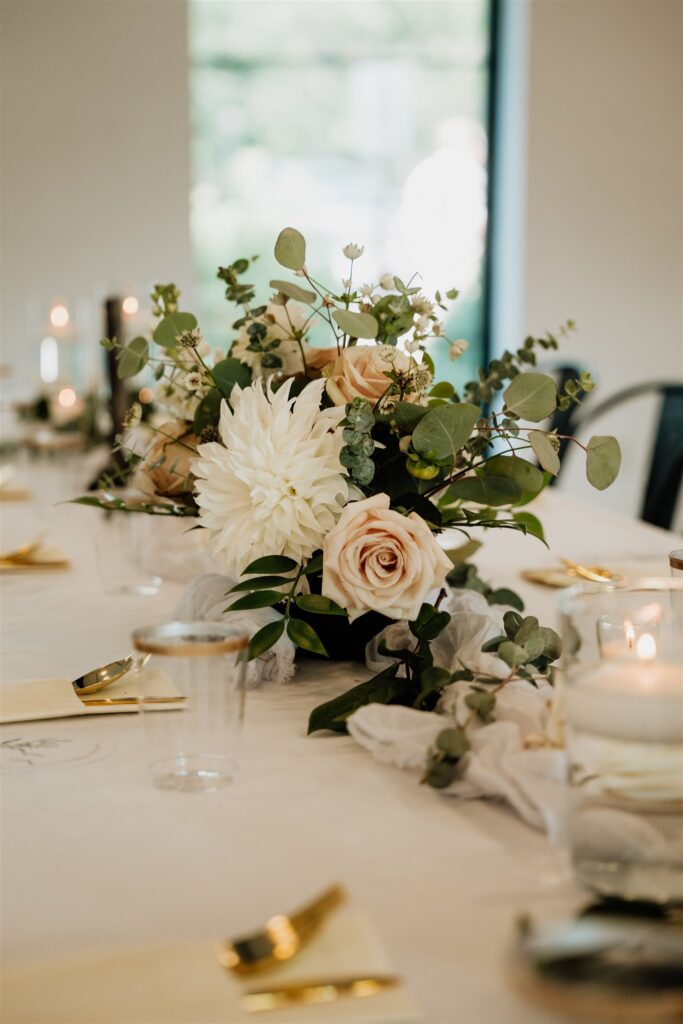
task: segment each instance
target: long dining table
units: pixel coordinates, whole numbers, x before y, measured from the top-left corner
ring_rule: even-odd
[[[425,1021],[447,1024],[537,1024],[557,1019],[523,999],[510,983],[508,962],[519,914],[566,913],[586,898],[572,878],[564,852],[498,803],[452,799],[419,784],[418,775],[376,762],[349,737],[305,733],[309,710],[365,675],[363,665],[307,662],[289,685],[265,685],[248,693],[242,771],[233,786],[209,795],[159,791],[148,781],[143,734],[137,713],[4,724],[0,730],[2,748],[26,741],[37,756],[11,759],[2,777],[2,938],[5,963],[189,939],[216,938],[243,933],[278,910],[288,910],[331,882],[340,881],[372,919],[396,967],[420,1004]],[[50,541],[58,543],[71,561],[69,570],[2,577],[2,678],[6,681],[72,677],[130,652],[133,628],[170,619],[183,589],[180,583],[164,583],[156,597],[108,596],[103,590],[94,562],[91,510],[62,504],[46,514]],[[490,531],[476,559],[482,575],[521,592],[528,610],[550,624],[556,617],[556,591],[522,581],[522,568],[557,565],[558,555],[609,565],[641,558],[644,573],[668,574],[667,552],[677,544],[673,535],[554,489],[543,494],[533,508],[545,525],[549,547],[510,531]],[[29,503],[15,502],[0,507],[6,537],[25,535]]]

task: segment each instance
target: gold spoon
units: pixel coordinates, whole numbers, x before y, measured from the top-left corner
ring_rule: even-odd
[[[150,658],[149,653],[141,657],[135,654],[131,654],[127,657],[90,671],[72,681],[72,685],[79,696],[94,693],[118,681],[135,667],[142,668]]]
[[[577,576],[592,582],[604,583],[618,581],[624,578],[622,576],[607,569],[599,566],[584,566],[569,559],[562,557],[560,560],[571,575]]]

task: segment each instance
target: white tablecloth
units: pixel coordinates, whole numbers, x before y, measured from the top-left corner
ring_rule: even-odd
[[[5,958],[15,960],[129,944],[220,937],[246,930],[279,909],[288,909],[334,879],[346,883],[356,901],[371,914],[396,964],[424,1008],[426,1021],[448,1024],[539,1024],[549,1017],[524,1003],[511,991],[504,971],[516,914],[572,907],[580,898],[558,850],[503,808],[483,803],[460,803],[416,784],[415,776],[375,762],[348,737],[305,736],[309,709],[361,677],[354,667],[309,664],[289,687],[268,687],[249,693],[243,774],[233,787],[211,796],[156,791],[147,780],[140,724],[135,715],[40,722],[1,727],[0,742],[41,737],[59,741],[41,767],[41,757],[2,777],[2,921]],[[2,675],[6,679],[75,675],[128,652],[133,627],[170,617],[182,587],[167,583],[155,598],[117,598],[104,595],[93,561],[90,510],[61,505],[50,519],[50,540],[61,544],[74,563],[70,572],[2,578]],[[551,553],[531,538],[494,530],[477,559],[482,572],[523,592],[531,612],[553,620],[555,592],[520,584],[517,568],[554,563],[558,555],[603,562],[645,556],[666,575],[671,535],[550,491],[533,507],[546,524]],[[28,529],[28,504],[0,506],[8,539]]]

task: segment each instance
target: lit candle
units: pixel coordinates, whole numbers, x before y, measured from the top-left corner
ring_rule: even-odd
[[[657,660],[657,644],[652,634],[644,633],[638,639],[634,659],[606,660],[586,671],[567,688],[566,697],[567,723],[571,728],[609,738],[647,743],[683,743],[683,666]]]

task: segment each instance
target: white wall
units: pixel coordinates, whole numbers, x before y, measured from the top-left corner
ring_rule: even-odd
[[[525,329],[539,333],[572,316],[581,328],[571,347],[593,370],[600,387],[594,393],[596,400],[630,384],[650,379],[683,378],[683,227],[682,223],[683,57],[683,5],[677,0],[531,0],[530,15],[526,301]],[[599,500],[636,513],[646,450],[640,439],[652,426],[656,403],[643,401],[595,426],[597,433],[617,433],[625,453],[621,480]],[[563,483],[576,492],[596,497],[583,478],[583,461],[576,458]]]
[[[191,279],[188,214],[189,192],[189,139],[185,0],[5,0],[0,4],[2,37],[2,357],[13,373],[3,384],[14,393],[31,393],[37,384],[35,324],[28,307],[58,297],[95,303],[110,289],[171,279],[188,289]],[[95,347],[103,332],[97,316],[84,325]]]

